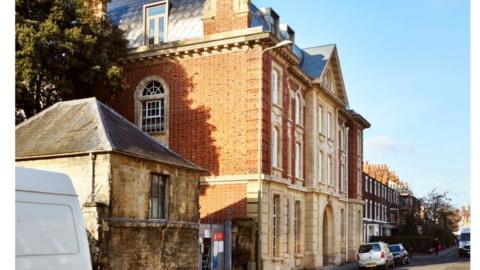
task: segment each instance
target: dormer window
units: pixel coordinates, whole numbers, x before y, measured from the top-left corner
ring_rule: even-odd
[[[273,35],[277,36],[279,32],[279,15],[271,8],[265,8],[267,9],[262,9],[262,11],[264,14],[268,24],[268,26]]]
[[[158,4],[145,7],[145,28],[146,44],[150,46],[158,44],[165,42],[166,31],[167,5],[164,3]]]

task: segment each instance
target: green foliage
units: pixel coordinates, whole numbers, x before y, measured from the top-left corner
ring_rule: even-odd
[[[123,32],[112,24],[107,18],[96,17],[90,9],[86,8],[82,0],[16,0],[16,119],[17,123],[37,113],[58,101],[95,96],[106,103],[110,97],[125,88],[121,75],[122,71],[115,63],[121,58],[127,56],[127,40],[123,38]]]

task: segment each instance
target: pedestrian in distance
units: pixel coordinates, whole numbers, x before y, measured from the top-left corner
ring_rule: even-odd
[[[438,239],[439,238],[435,238],[434,241],[434,247],[435,253],[437,256],[439,251],[440,245]]]

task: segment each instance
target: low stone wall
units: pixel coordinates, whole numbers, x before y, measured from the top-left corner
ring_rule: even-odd
[[[191,223],[171,222],[158,222],[131,220],[109,220],[110,228],[110,232],[109,269],[113,270],[144,269],[197,269],[198,261],[198,224]]]

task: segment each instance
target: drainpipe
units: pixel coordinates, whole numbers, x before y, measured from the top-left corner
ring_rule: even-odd
[[[349,242],[348,235],[349,221],[348,217],[349,205],[349,174],[348,176],[349,170],[349,146],[348,148],[349,142],[349,135],[348,137],[349,131],[349,127],[346,127],[345,137],[346,137],[344,141],[346,146],[346,175],[347,179],[346,184],[346,208],[347,208],[345,212],[346,218],[346,231],[345,229],[346,237],[345,235],[346,243],[346,256],[346,261],[348,261],[348,240]]]
[[[96,154],[95,154],[91,152],[89,153],[90,163],[91,181],[91,193],[90,198],[92,203],[96,202],[95,201],[95,164]]]
[[[259,77],[260,75],[259,84],[259,95],[258,103],[259,101],[258,124],[258,165],[258,177],[257,181],[258,185],[258,196],[257,219],[257,237],[256,241],[257,251],[257,256],[256,269],[259,270],[261,269],[260,265],[261,261],[261,247],[260,243],[261,229],[261,201],[262,189],[261,178],[262,174],[261,167],[262,163],[261,159],[262,155],[262,125],[263,103],[263,65],[263,56],[266,51],[286,46],[293,44],[293,42],[289,40],[284,40],[271,47],[262,50],[259,59]]]

